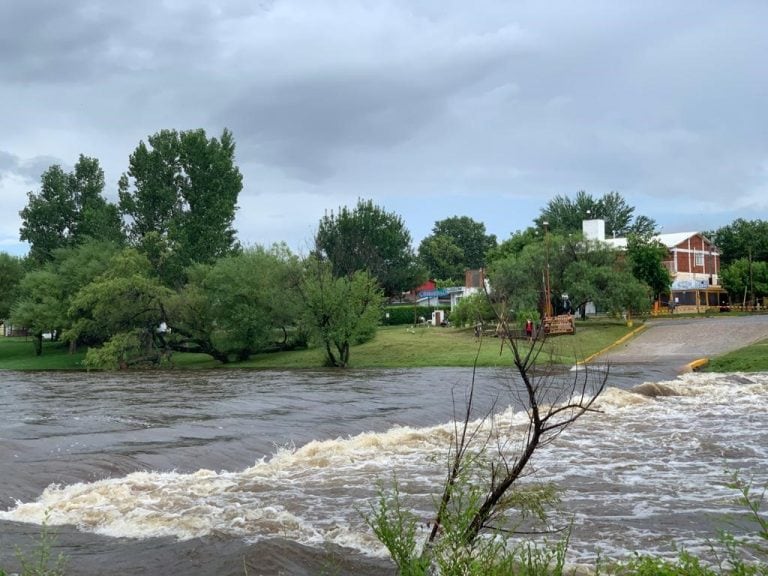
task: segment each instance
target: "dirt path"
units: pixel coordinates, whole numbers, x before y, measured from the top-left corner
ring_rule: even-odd
[[[612,364],[643,363],[653,363],[678,366],[681,371],[686,364],[700,358],[715,356],[750,344],[768,338],[768,315],[757,315],[740,317],[710,317],[675,319],[654,319],[647,322],[647,327],[636,336],[598,356],[595,360]]]

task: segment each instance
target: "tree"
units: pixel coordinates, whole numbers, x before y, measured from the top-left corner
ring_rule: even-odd
[[[346,367],[349,363],[351,345],[365,342],[373,337],[381,317],[382,303],[382,294],[375,278],[363,271],[357,271],[348,276],[335,277],[328,263],[311,257],[306,264],[306,270],[301,285],[305,322],[312,338],[324,348],[327,366]]]
[[[435,222],[431,235],[426,237],[421,243],[419,249],[419,256],[428,267],[439,263],[440,251],[434,252],[435,247],[444,246],[448,243],[444,242],[435,246],[434,241],[439,238],[447,239],[454,246],[460,249],[463,257],[457,264],[461,268],[461,274],[466,269],[474,269],[483,268],[486,263],[486,253],[497,245],[496,236],[486,234],[485,225],[466,216],[456,216]],[[436,273],[432,274],[437,277],[443,277]]]
[[[739,218],[728,225],[704,234],[714,242],[721,252],[721,263],[726,265],[742,258],[752,261],[768,261],[768,221],[756,220],[747,220]]]
[[[119,185],[119,210],[128,220],[128,231],[132,243],[148,256],[156,270],[160,272],[166,282],[182,284],[183,268],[194,262],[211,263],[217,259],[235,253],[239,249],[232,224],[234,220],[238,196],[242,188],[242,176],[235,162],[235,143],[231,132],[225,129],[219,139],[207,137],[203,129],[187,131],[163,130],[148,137],[148,145],[142,141],[130,157],[128,172],[121,177]]]
[[[650,304],[647,287],[632,275],[620,253],[604,243],[584,241],[580,235],[563,236],[549,233],[544,241],[526,245],[519,253],[495,260],[489,268],[489,276],[494,298],[505,303],[502,309],[527,313],[538,308],[542,314],[545,307],[545,282],[548,275],[552,309],[557,313],[583,308],[586,303],[593,302],[597,306],[614,314],[619,315],[626,311],[639,314],[648,310]],[[561,298],[563,294],[568,294],[568,299]]]
[[[331,262],[333,276],[350,278],[358,272],[366,271],[376,278],[387,296],[395,296],[419,284],[424,277],[423,271],[417,266],[411,243],[411,237],[400,216],[386,211],[369,200],[360,199],[354,209],[340,207],[337,213],[327,214],[321,219],[315,241],[316,255]]]
[[[712,234],[715,243],[721,251],[721,261],[723,265],[724,285],[726,281],[724,277],[728,277],[726,288],[730,291],[741,292],[735,289],[737,284],[741,281],[743,265],[737,262],[744,259],[747,265],[745,291],[742,296],[743,301],[749,301],[753,306],[759,291],[755,285],[755,273],[754,264],[758,262],[768,262],[768,222],[759,220],[748,221],[743,219],[738,219],[729,225],[719,229]],[[730,265],[736,265],[733,270],[726,272]],[[733,297],[739,295],[732,292]]]
[[[162,327],[164,320],[164,305],[171,295],[171,291],[153,277],[149,261],[134,249],[125,249],[114,256],[105,272],[79,290],[71,300],[68,313],[74,321],[69,329],[62,336],[65,340],[74,341],[85,339],[104,342],[102,349],[95,347],[89,349],[85,361],[88,368],[125,368],[134,364],[159,363],[167,354]]]
[[[284,246],[278,245],[268,249],[257,247],[220,260],[213,265],[196,265],[188,274],[189,282],[171,301],[167,308],[169,328],[173,329],[169,344],[179,350],[195,350],[209,354],[224,364],[232,359],[245,360],[255,353],[289,345],[289,332],[303,341],[298,324],[301,312],[298,292],[293,281],[299,273],[299,260]]]
[[[755,299],[768,295],[768,262],[752,262],[747,258],[741,258],[722,268],[721,275],[724,288],[729,292],[733,302],[750,303]]]
[[[54,333],[65,323],[66,315],[66,307],[61,291],[58,275],[52,269],[42,269],[28,272],[19,283],[19,292],[24,295],[11,306],[11,323],[26,328],[31,332],[36,355],[40,356],[42,352],[42,341],[45,333]]]
[[[22,220],[20,239],[30,243],[29,257],[38,264],[50,261],[56,249],[74,246],[90,238],[120,242],[122,238],[121,223],[117,208],[102,197],[104,186],[104,174],[97,159],[81,155],[72,173],[67,173],[58,165],[52,165],[41,175],[41,188],[39,193],[29,192],[27,205],[20,213]]]
[[[636,208],[628,205],[625,199],[619,193],[614,191],[604,194],[600,199],[596,199],[590,194],[582,190],[577,193],[574,201],[566,196],[559,195],[549,201],[535,220],[536,225],[541,228],[547,222],[549,231],[561,234],[582,232],[582,221],[588,219],[604,219],[606,233],[615,237],[625,236],[632,232],[645,234],[649,232],[654,233],[656,225],[653,220],[645,216],[637,216],[633,222],[632,217]]]
[[[35,338],[36,353],[42,353],[42,338],[44,333],[49,333],[58,340],[70,328],[74,320],[68,313],[71,300],[79,290],[105,272],[118,248],[114,243],[90,239],[86,239],[82,244],[72,247],[55,249],[52,255],[52,259],[41,267],[27,273],[22,279],[19,285],[18,296],[12,308],[12,319],[14,323],[31,330]],[[74,351],[78,340],[70,340],[70,350]]]
[[[452,285],[463,283],[463,276],[466,268],[465,263],[464,251],[447,236],[431,236],[424,239],[419,246],[419,257],[422,264],[429,272],[429,277],[446,281]]]
[[[22,260],[4,252],[0,252],[0,286],[2,286],[2,290],[0,290],[0,322],[9,317],[11,307],[15,301],[18,293],[18,286],[24,274],[24,269]]]
[[[668,251],[666,247],[658,241],[648,237],[636,234],[629,234],[627,241],[627,256],[633,275],[650,287],[654,301],[658,299],[660,295],[669,292],[672,280],[669,272],[663,263]]]

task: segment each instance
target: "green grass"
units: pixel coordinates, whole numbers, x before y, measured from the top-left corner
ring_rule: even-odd
[[[440,328],[381,327],[373,341],[351,348],[350,367],[357,368],[463,367],[472,366],[480,344],[470,329]],[[631,331],[624,322],[592,319],[577,323],[576,334],[553,337],[546,342],[544,356],[560,363],[571,364],[606,347]],[[45,341],[43,355],[36,357],[31,339],[17,338],[0,338],[0,369],[13,370],[61,370],[82,369],[81,361],[85,354],[85,348],[71,356],[65,345]],[[240,368],[285,369],[317,368],[323,365],[323,350],[315,349],[260,354],[245,362],[231,363],[226,366]],[[478,359],[478,366],[506,366],[511,364],[511,356],[506,349],[500,350],[502,340],[491,337],[484,337]],[[173,353],[173,366],[184,369],[216,368],[222,365],[205,354]]]
[[[711,359],[709,363],[701,370],[709,372],[733,372],[737,371],[744,372],[768,371],[768,340],[764,340]]]
[[[0,337],[0,369],[11,370],[83,370],[81,363],[85,355],[86,349],[79,350],[76,354],[69,354],[68,346],[62,343],[43,341],[43,352],[41,356],[35,356],[32,338]]]
[[[352,348],[350,355],[350,366],[356,368],[468,367],[473,365],[479,343],[471,329],[393,326],[380,328],[374,340]],[[606,320],[589,320],[578,323],[575,335],[565,335],[549,338],[545,346],[545,356],[551,355],[557,363],[571,364],[601,350],[633,330],[623,322]],[[255,368],[304,368],[321,366],[323,361],[322,351],[318,349],[256,355],[248,361],[235,364],[231,366]],[[511,356],[507,349],[501,349],[502,340],[486,336],[482,341],[477,365],[487,367],[511,365]]]

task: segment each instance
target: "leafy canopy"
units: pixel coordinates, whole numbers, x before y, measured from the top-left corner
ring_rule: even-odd
[[[164,130],[148,137],[148,144],[141,142],[130,157],[128,172],[121,177],[119,184],[119,205],[121,213],[128,221],[127,227],[131,242],[149,257],[154,267],[167,283],[179,285],[183,284],[183,269],[194,262],[211,263],[217,259],[235,253],[239,248],[232,225],[234,220],[238,196],[242,188],[242,176],[235,162],[235,144],[232,133],[225,129],[219,139],[207,137],[203,129],[186,131]]]
[[[29,258],[40,265],[51,260],[56,249],[77,245],[89,238],[121,242],[123,238],[120,217],[116,206],[106,201],[102,196],[105,184],[104,173],[96,159],[80,155],[73,172],[68,173],[58,165],[52,165],[41,175],[41,187],[39,193],[29,192],[27,205],[20,213],[22,220],[20,239],[30,243]]]
[[[321,219],[315,240],[317,256],[330,262],[333,275],[337,277],[352,277],[356,272],[366,271],[376,278],[387,296],[396,295],[417,285],[423,278],[423,273],[417,266],[411,243],[411,237],[400,216],[386,211],[369,200],[360,199],[353,209],[342,207],[335,213],[327,214]]]

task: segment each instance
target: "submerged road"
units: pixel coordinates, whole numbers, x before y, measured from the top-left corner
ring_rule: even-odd
[[[753,316],[741,316],[653,319],[646,322],[646,327],[635,336],[597,356],[592,362],[607,362],[612,365],[652,363],[656,365],[662,365],[679,372],[684,370],[687,364],[701,358],[708,358],[728,352],[768,338],[768,315],[755,315]]]

